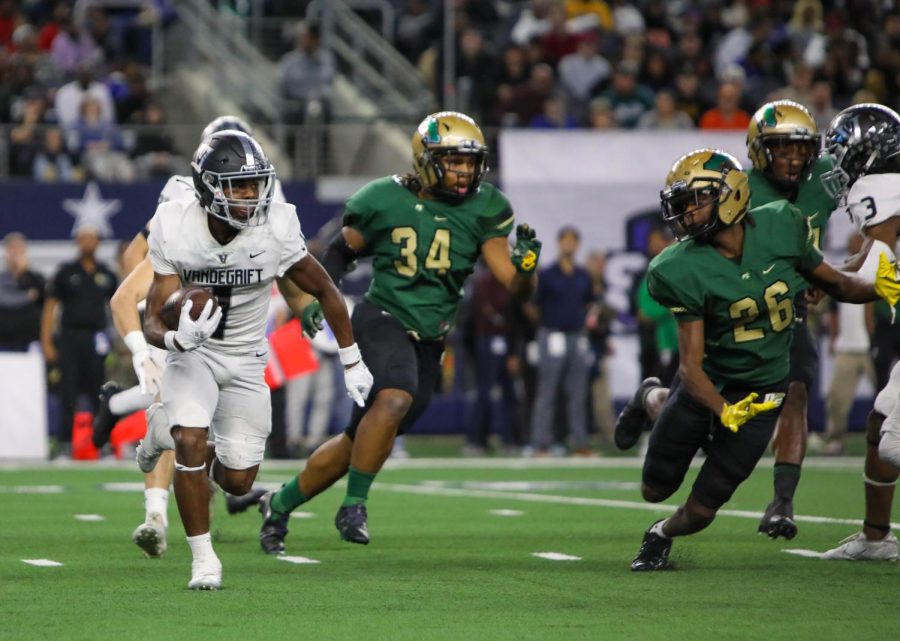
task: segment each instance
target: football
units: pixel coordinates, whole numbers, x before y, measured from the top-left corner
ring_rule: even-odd
[[[218,306],[218,300],[211,290],[203,287],[191,286],[174,291],[165,302],[161,311],[161,318],[168,329],[177,330],[182,307],[189,299],[193,302],[190,314],[191,318],[195,320],[199,317],[207,301],[213,299],[212,313]]]

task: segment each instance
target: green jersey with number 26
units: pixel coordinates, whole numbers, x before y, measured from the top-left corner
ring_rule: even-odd
[[[648,276],[649,291],[655,300],[671,309],[678,321],[703,320],[705,341],[704,370],[716,385],[763,386],[779,382],[788,376],[790,347],[794,314],[792,298],[807,285],[799,272],[813,270],[823,261],[822,254],[815,245],[808,220],[800,211],[784,199],[752,209],[743,223],[745,232],[742,256],[734,259],[725,257],[710,244],[688,240],[669,247],[651,261]]]
[[[374,275],[366,298],[400,320],[407,329],[415,332],[423,339],[442,338],[452,326],[465,279],[472,273],[484,242],[492,237],[506,237],[513,228],[514,218],[509,201],[499,189],[483,181],[476,193],[456,205],[439,200],[422,199],[405,186],[402,177],[392,176],[371,181],[347,200],[343,223],[363,235],[366,247],[361,254],[373,256]]]

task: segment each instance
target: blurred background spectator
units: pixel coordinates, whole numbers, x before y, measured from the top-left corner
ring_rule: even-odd
[[[5,270],[0,271],[0,350],[25,351],[40,338],[40,324],[45,292],[45,278],[28,267],[27,242],[25,235],[13,232],[6,235],[2,241],[6,256]]]

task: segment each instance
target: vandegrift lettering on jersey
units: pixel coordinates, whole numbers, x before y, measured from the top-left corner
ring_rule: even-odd
[[[308,254],[295,207],[289,204],[271,203],[265,224],[244,229],[224,246],[215,240],[209,230],[206,212],[196,199],[170,201],[160,204],[152,220],[148,241],[150,249],[149,254],[155,272],[164,275],[178,275],[183,285],[211,286],[223,310],[223,317],[215,334],[207,341],[210,346],[228,353],[241,354],[265,348],[265,329],[273,279],[284,275],[285,271]]]

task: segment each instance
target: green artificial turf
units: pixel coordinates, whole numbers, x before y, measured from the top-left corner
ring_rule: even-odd
[[[515,461],[515,468],[493,460],[428,461],[413,458],[408,467],[385,470],[377,479],[369,500],[371,545],[363,547],[340,542],[332,521],[344,491],[338,486],[298,510],[313,516],[291,520],[287,554],[318,560],[318,564],[296,565],[263,555],[257,541],[259,516],[254,512],[228,517],[220,496],[213,524],[214,546],[224,565],[223,590],[200,594],[186,589],[191,563],[173,498],[170,503],[170,551],[161,561],[144,559],[129,537],[143,517],[142,493],[104,491],[104,482],[141,482],[136,469],[98,464],[0,470],[0,639],[171,640],[338,639],[376,640],[719,639],[885,639],[895,631],[899,564],[832,562],[784,554],[782,548],[828,549],[858,528],[850,524],[800,522],[800,535],[792,542],[770,541],[756,534],[757,518],[722,515],[706,532],[676,541],[671,554],[677,570],[650,574],[633,574],[628,569],[646,527],[667,511],[644,510],[637,487],[641,469],[629,461]],[[797,513],[842,519],[862,517],[861,461],[833,469],[805,468],[797,498]],[[725,509],[758,512],[764,508],[771,494],[771,465],[769,461],[741,488]],[[262,483],[283,483],[298,466],[265,463],[259,477]],[[62,485],[64,492],[50,494],[17,493],[17,486]],[[552,561],[532,556],[537,552],[559,552],[582,560]],[[65,564],[61,567],[32,567],[21,560],[46,558]],[[104,521],[76,521],[75,514],[99,514]],[[494,508],[523,511],[517,516],[493,516]],[[686,495],[684,490],[668,502],[674,505]]]

